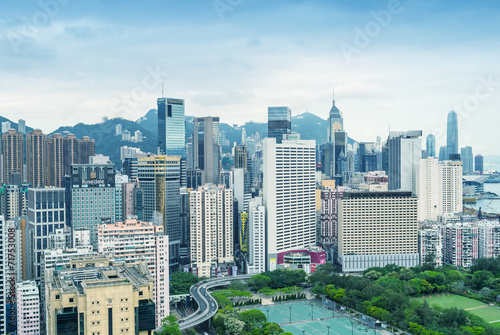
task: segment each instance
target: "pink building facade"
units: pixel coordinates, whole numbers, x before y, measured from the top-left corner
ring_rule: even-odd
[[[35,281],[24,281],[16,284],[17,308],[17,335],[40,335],[40,301],[38,288]]]

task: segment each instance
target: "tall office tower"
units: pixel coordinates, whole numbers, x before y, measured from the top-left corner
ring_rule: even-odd
[[[377,170],[377,158],[375,152],[374,154],[375,148],[375,144],[372,142],[360,142],[358,149],[358,166],[359,164],[358,172],[368,172]]]
[[[47,169],[48,173],[47,180],[47,185],[50,186],[61,187],[64,167],[63,166],[63,138],[61,134],[55,133],[51,137],[47,139]]]
[[[265,232],[265,223],[266,211],[265,206],[262,205],[263,201],[262,197],[252,198],[249,207],[249,215],[248,219],[249,231],[249,237],[248,248],[249,256],[247,272],[249,274],[258,274],[265,271],[265,245],[266,247],[265,240],[266,239]]]
[[[185,126],[185,110],[184,99],[158,98],[157,104],[158,106],[158,145],[161,154],[172,156],[180,156],[185,159],[186,155]]]
[[[486,220],[478,222],[479,231],[478,252],[478,258],[498,258],[500,255],[500,223],[497,221],[489,221]]]
[[[332,142],[326,142],[328,143],[321,144],[320,147],[320,151],[321,171],[324,175],[325,174],[328,179],[333,179],[335,175],[335,167],[334,150],[334,146]]]
[[[334,135],[336,131],[339,131],[344,130],[343,123],[343,117],[341,112],[335,105],[335,101],[333,97],[332,106],[332,107],[329,113],[328,122],[328,127],[327,142],[335,142],[335,137]]]
[[[187,139],[186,144],[186,164],[187,170],[193,170],[194,168],[194,153],[193,140],[193,136],[191,136]]]
[[[183,258],[189,258],[190,254],[189,253],[190,234],[189,221],[189,193],[187,187],[183,187],[180,189],[181,213],[181,228],[180,251],[180,256]]]
[[[281,143],[284,135],[291,134],[291,121],[292,123],[291,109],[286,106],[281,107],[268,107],[268,138],[275,138],[277,143]]]
[[[26,152],[27,174],[27,181],[34,187],[43,186],[47,185],[47,139],[40,129],[36,129],[26,135]]]
[[[433,264],[437,267],[443,265],[443,243],[442,238],[441,231],[439,227],[426,227],[418,230],[418,242],[420,258],[420,264],[424,264],[427,260],[432,259]]]
[[[480,174],[481,175],[483,174],[484,162],[483,156],[479,154],[480,155],[476,155],[474,161],[475,165],[474,166],[474,171]]]
[[[122,218],[126,219],[131,218],[134,213],[134,190],[136,183],[134,182],[127,182],[122,185],[122,215],[121,213]]]
[[[16,284],[17,314],[17,334],[22,335],[40,335],[40,304],[39,291],[35,281],[24,281]]]
[[[321,190],[320,225],[321,225],[320,232],[320,238],[322,243],[327,244],[336,244],[338,239],[338,203],[340,198],[342,198],[344,192],[344,188],[340,187],[337,190],[334,186],[332,187],[323,187]]]
[[[420,163],[418,180],[419,184],[418,193],[418,220],[423,221],[427,220],[436,221],[439,216],[443,214],[443,187],[441,170],[438,159],[433,157],[429,157],[426,159],[421,159]]]
[[[164,227],[160,225],[154,225],[150,222],[144,222],[132,219],[121,222],[116,222],[112,224],[104,224],[100,225],[98,233],[98,252],[108,257],[112,261],[116,261],[131,264],[146,263],[154,280],[154,300],[156,308],[156,323],[157,327],[161,327],[161,320],[169,315],[169,290],[168,235],[164,235]],[[129,248],[132,244],[135,248]]]
[[[441,161],[448,160],[447,146],[441,146],[439,149],[439,160]]]
[[[191,266],[197,269],[197,275],[200,277],[211,277],[211,266],[220,264],[232,262],[234,253],[233,242],[233,191],[221,185],[217,186],[208,184],[200,187],[196,190],[190,192],[190,242]]]
[[[435,137],[433,134],[429,134],[426,139],[426,148],[427,156],[430,157],[436,157],[436,150]]]
[[[233,190],[235,198],[238,200],[238,208],[235,208],[235,211],[240,212],[240,213],[248,210],[248,206],[251,198],[252,198],[251,187],[249,173],[246,169],[242,168],[235,168],[232,172],[232,183],[231,187]]]
[[[479,236],[479,227],[476,225],[468,223],[462,223],[451,223],[441,226],[441,233],[443,237],[443,262],[458,267],[469,267],[473,265],[473,261],[478,258],[479,254],[478,252]]]
[[[440,161],[443,198],[442,199],[443,213],[459,213],[463,211],[463,189],[462,178],[463,174],[461,161],[445,161],[441,162]]]
[[[21,133],[25,134],[26,132],[26,121],[22,119],[19,119],[18,122],[18,131]]]
[[[234,148],[234,162],[235,160],[234,167],[236,168],[240,168],[247,169],[248,167],[248,154],[246,145],[239,145],[235,147]]]
[[[345,192],[343,197],[339,201],[338,256],[343,272],[361,272],[370,267],[377,266],[383,267],[388,264],[395,264],[399,266],[412,267],[419,264],[418,241],[417,198],[409,192],[401,191],[402,192]]]
[[[117,174],[116,176],[115,174],[115,216],[113,219],[114,222],[122,221],[127,218],[123,216],[123,200],[125,184],[129,182],[128,176],[126,175]]]
[[[411,191],[415,196],[417,193],[417,189],[418,169],[421,157],[421,141],[419,137],[422,136],[422,131],[407,131],[405,132],[390,132],[388,140],[389,154],[389,174],[389,190],[394,190]]]
[[[266,249],[266,270],[275,270],[278,262],[286,252],[304,248],[315,245],[316,239],[315,177],[315,140],[284,140],[279,145],[274,138],[265,138],[263,142],[263,198],[267,213]]]
[[[461,158],[463,165],[463,175],[473,173],[474,169],[473,164],[473,157],[472,147],[468,146],[461,148]]]
[[[335,175],[340,176],[342,175],[342,164],[340,164],[340,158],[343,154],[344,158],[347,151],[347,133],[342,130],[338,130],[333,133],[334,139],[334,143],[333,141],[335,152],[334,156],[335,164]]]
[[[128,334],[133,333],[141,335],[152,334],[156,328],[155,321],[155,306],[153,302],[153,279],[146,264],[129,265],[121,264],[114,265],[101,256],[73,258],[69,265],[47,272],[46,283],[47,306],[45,311],[47,316],[46,326],[48,334]]]
[[[10,184],[11,182],[10,177],[12,172],[19,173],[21,174],[22,179],[24,179],[23,163],[24,143],[23,134],[13,129],[9,129],[8,131],[2,134],[2,144],[3,166],[3,174],[2,176],[4,184]]]
[[[90,139],[91,138],[87,136],[83,136],[81,140],[79,140],[77,144],[78,148],[78,164],[88,164],[89,162],[89,157],[94,156],[95,156],[95,141]]]
[[[29,230],[30,243],[32,244],[31,252],[32,266],[31,278],[39,282],[42,276],[41,268],[43,251],[49,248],[49,236],[57,229],[63,229],[65,226],[65,188],[30,188],[28,191],[28,208]]]
[[[143,193],[139,203],[143,208],[143,220],[163,225],[165,229],[165,234],[169,236],[169,256],[170,272],[175,272],[179,267],[181,229],[180,188],[180,172],[181,156],[153,155],[147,155],[149,156],[138,157],[138,179]]]
[[[219,184],[221,167],[220,150],[219,123],[219,117],[203,117],[194,119],[194,142],[194,169],[203,171],[202,174],[202,183]]]
[[[450,159],[450,155],[459,154],[458,137],[458,120],[456,112],[450,110],[447,117],[447,155],[446,160]]]
[[[115,216],[115,174],[113,164],[72,164],[71,185],[70,184],[71,193],[71,220],[73,230],[85,229],[90,231],[90,243],[97,251],[97,233],[99,225],[104,220],[112,220]]]
[[[87,164],[89,161],[81,162],[78,161],[78,141],[75,135],[70,133],[64,136],[63,141],[63,176],[67,176],[71,175],[71,164]]]

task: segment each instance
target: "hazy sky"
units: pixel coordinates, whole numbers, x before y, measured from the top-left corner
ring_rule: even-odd
[[[289,105],[294,116],[308,111],[324,118],[328,117],[334,84],[336,104],[345,116],[344,125],[350,136],[360,141],[374,141],[376,136],[386,137],[388,130],[422,129],[425,137],[432,130],[440,146],[445,142],[446,115],[451,108],[459,113],[459,146],[472,145],[476,154],[499,154],[500,58],[500,5],[493,1],[283,1],[237,0],[195,1],[103,1],[49,0],[33,1],[3,0],[0,7],[0,115],[16,121],[22,117],[31,126],[49,132],[61,125],[73,125],[79,122],[96,123],[104,116],[137,119],[156,106],[163,80],[165,96],[186,99],[186,115],[203,116],[220,116],[222,122],[241,124],[248,120],[266,122],[268,106]]]

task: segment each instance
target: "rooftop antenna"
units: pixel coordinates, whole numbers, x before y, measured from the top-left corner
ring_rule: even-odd
[[[332,96],[333,104],[335,104],[334,93],[334,85],[332,88]]]

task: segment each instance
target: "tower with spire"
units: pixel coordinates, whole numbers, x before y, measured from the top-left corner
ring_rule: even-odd
[[[328,121],[328,128],[327,141],[330,142],[334,142],[334,135],[335,131],[339,130],[343,130],[343,119],[341,111],[335,106],[334,90],[333,89],[332,101],[333,101],[331,109],[329,114]]]

